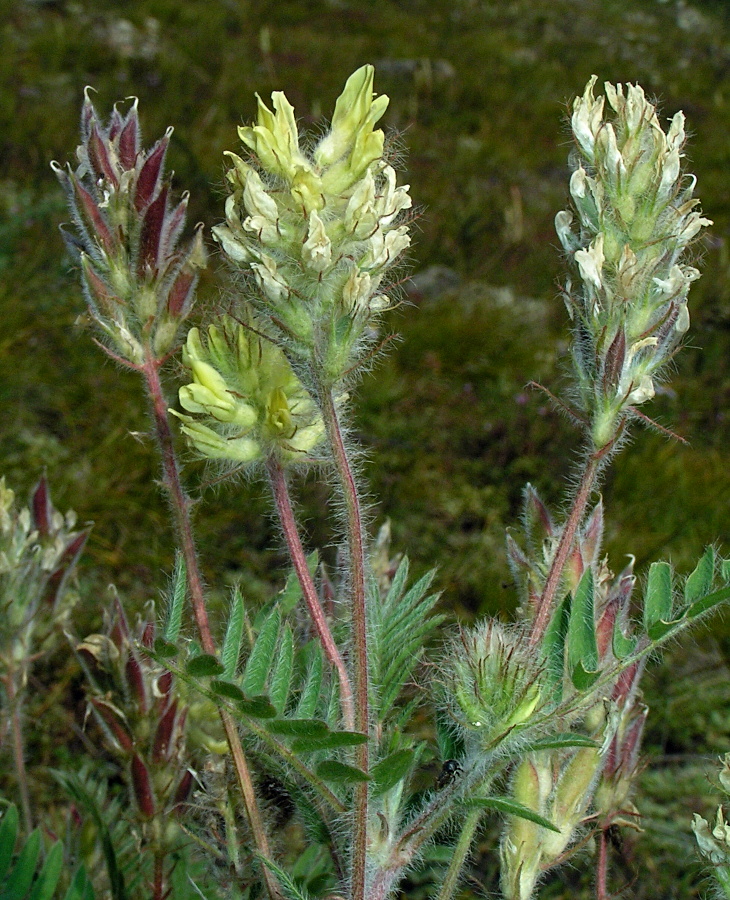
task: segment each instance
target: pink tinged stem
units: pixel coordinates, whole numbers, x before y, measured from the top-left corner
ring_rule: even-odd
[[[285,473],[280,463],[273,456],[268,459],[267,466],[279,517],[290,554],[310,616],[328,660],[337,673],[340,685],[340,698],[345,726],[348,730],[355,730],[355,717],[351,684],[344,662],[331,633],[312,578],[301,542],[291,502]]]
[[[332,390],[322,385],[321,394],[321,408],[347,513],[349,562],[350,566],[350,587],[355,675],[355,730],[369,735],[368,659],[364,540],[359,495],[344,443]],[[355,791],[355,807],[351,894],[352,900],[365,900],[365,877],[367,846],[368,792],[367,783],[359,783]],[[365,773],[369,772],[369,743],[362,743],[356,749],[356,763]]]
[[[178,536],[186,565],[192,608],[204,652],[216,655],[216,647],[211,632],[204,597],[201,575],[193,536],[188,499],[182,486],[167,412],[168,408],[159,375],[160,362],[148,351],[143,370],[149,395],[153,409],[153,417],[162,459],[164,482],[169,494],[174,513]],[[267,859],[273,859],[254,790],[252,777],[245,757],[236,725],[230,714],[223,709],[219,711],[254,841],[260,854]],[[282,897],[276,880],[268,868],[263,867],[263,874],[270,896],[276,900]]]
[[[607,829],[601,829],[598,836],[598,854],[596,872],[596,900],[608,900],[607,883],[607,859],[608,855],[607,850]]]
[[[14,673],[10,672],[5,681],[8,704],[11,714],[11,724],[14,762],[25,828],[28,835],[33,831],[33,825],[25,759],[25,750],[22,727],[22,690],[17,689]]]
[[[555,596],[559,587],[568,558],[573,547],[575,537],[582,520],[595,483],[602,454],[594,453],[588,459],[567,520],[563,528],[542,593],[537,603],[537,612],[533,622],[529,640],[531,647],[538,645],[546,630],[553,612]]]

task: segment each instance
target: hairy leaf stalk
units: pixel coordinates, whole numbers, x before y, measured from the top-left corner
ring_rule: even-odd
[[[476,809],[468,813],[464,822],[457,842],[453,850],[453,854],[445,877],[438,895],[437,900],[452,900],[460,880],[462,869],[470,851],[480,821],[484,810]]]

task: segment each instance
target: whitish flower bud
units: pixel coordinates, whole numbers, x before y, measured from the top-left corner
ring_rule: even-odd
[[[306,266],[315,272],[320,273],[328,268],[332,259],[332,244],[326,232],[325,226],[315,210],[310,213],[307,238],[302,249],[302,258]]]
[[[597,236],[587,249],[577,250],[574,256],[575,260],[578,265],[581,276],[586,283],[591,285],[599,291],[602,286],[602,271],[605,258],[604,253],[604,235],[602,233]]]
[[[260,178],[255,171],[251,170],[248,174],[245,185],[243,196],[244,203],[249,214],[242,226],[248,231],[256,233],[264,244],[270,244],[276,241],[279,233],[278,224],[278,209],[275,201],[265,190]]]

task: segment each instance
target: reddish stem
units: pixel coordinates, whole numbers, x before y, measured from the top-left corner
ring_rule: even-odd
[[[17,690],[15,681],[16,673],[11,671],[5,680],[8,705],[11,712],[11,722],[13,749],[13,755],[24,823],[27,836],[33,831],[33,825],[25,759],[25,752],[22,727],[22,690]]]
[[[607,883],[607,861],[608,853],[607,830],[603,828],[599,831],[598,842],[598,855],[596,873],[596,900],[608,900]]]
[[[194,539],[189,509],[190,503],[182,485],[168,415],[168,406],[159,375],[161,362],[149,353],[143,367],[148,393],[152,404],[155,427],[162,459],[164,482],[170,496],[178,537],[185,561],[193,612],[204,652],[216,655],[216,647],[212,636],[204,597],[201,574]],[[229,713],[220,708],[219,712],[233,760],[235,771],[254,841],[260,854],[268,859],[272,857],[262,818],[258,806],[251,775],[242,747],[236,724]],[[267,867],[263,866],[263,875],[271,898],[282,898],[277,882]]]
[[[286,476],[282,466],[272,455],[268,461],[267,465],[277,509],[289,552],[313,623],[325,653],[332,667],[336,670],[340,685],[340,698],[345,727],[350,730],[355,730],[355,723],[352,690],[348,674],[343,660],[331,633],[310,572],[300,538],[290,498]]]
[[[533,622],[529,640],[530,646],[534,647],[539,643],[547,628],[553,611],[554,601],[568,557],[572,549],[577,531],[583,518],[587,504],[593,489],[602,454],[593,453],[588,459],[567,520],[563,528],[547,579],[537,605],[537,613]]]

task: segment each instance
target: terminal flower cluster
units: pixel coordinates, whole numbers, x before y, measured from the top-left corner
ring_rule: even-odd
[[[295,362],[316,357],[324,380],[334,385],[357,360],[370,332],[368,326],[375,315],[392,304],[387,292],[387,273],[411,243],[402,214],[412,206],[407,185],[398,186],[396,172],[384,159],[384,133],[374,127],[388,106],[387,96],[373,96],[373,66],[363,66],[350,77],[337,102],[330,130],[310,154],[302,149],[292,106],[282,92],[272,94],[273,112],[259,99],[257,125],[239,128],[239,135],[248,152],[247,159],[228,152],[232,165],[227,176],[233,190],[226,202],[226,223],[213,228],[213,234],[230,260],[251,274],[255,283],[254,308],[270,323],[272,333]]]
[[[567,304],[575,325],[574,356],[581,410],[590,416],[593,441],[597,450],[610,443],[639,405],[654,396],[656,382],[689,327],[687,296],[691,283],[699,277],[698,270],[684,262],[686,248],[709,223],[697,209],[699,201],[692,196],[696,178],[682,173],[681,162],[685,136],[683,112],[675,113],[666,132],[662,129],[655,110],[639,85],[605,85],[606,97],[594,98],[595,75],[574,103],[571,124],[576,143],[575,166],[570,183],[573,211],[560,211],[555,218],[558,237],[576,266],[580,288],[566,287]]]

